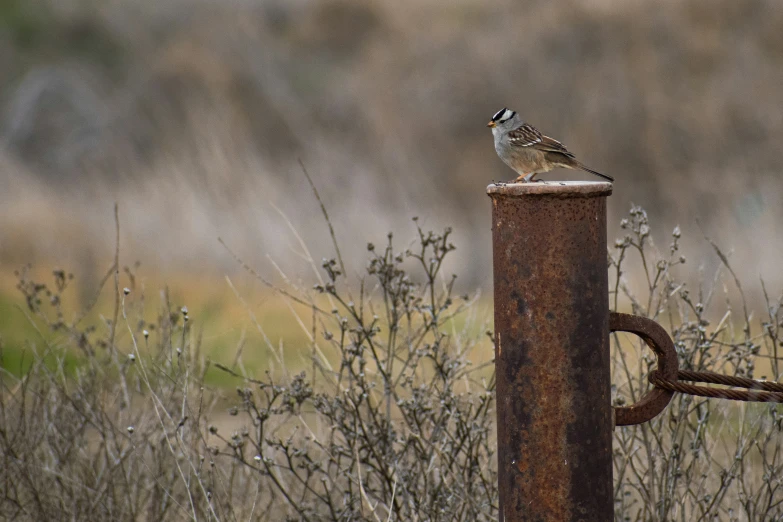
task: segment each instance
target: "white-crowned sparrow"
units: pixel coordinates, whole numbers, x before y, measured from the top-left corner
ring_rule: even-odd
[[[536,174],[547,172],[558,167],[583,170],[612,182],[614,178],[586,167],[571,154],[562,143],[543,134],[529,124],[525,123],[517,113],[507,108],[503,108],[494,115],[487,125],[492,128],[496,152],[500,158],[519,175],[513,182],[523,181],[528,182],[533,180]]]

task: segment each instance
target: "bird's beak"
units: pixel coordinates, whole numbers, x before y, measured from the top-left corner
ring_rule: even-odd
[[[487,123],[487,127],[494,128],[496,125],[497,124],[493,121],[491,120]]]

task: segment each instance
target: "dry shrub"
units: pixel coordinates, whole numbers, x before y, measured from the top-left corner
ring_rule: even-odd
[[[205,358],[186,308],[174,307],[164,292],[156,321],[143,321],[143,293],[132,285],[123,292],[114,265],[101,284],[114,280],[115,307],[91,324],[85,312],[70,320],[61,300],[72,284],[67,273],[56,271],[52,285],[33,281],[27,271],[18,274],[29,320],[39,329],[24,355],[32,364],[21,372],[5,366],[0,375],[0,516],[12,520],[262,519],[267,520],[493,520],[497,518],[494,395],[490,340],[485,337],[477,300],[455,294],[455,278],[442,275],[444,259],[454,250],[448,229],[439,234],[417,227],[416,240],[400,249],[389,234],[384,246],[369,245],[364,276],[347,278],[339,250],[322,264],[314,289],[298,288],[292,279],[274,290],[296,310],[308,310],[311,317],[295,316],[311,339],[308,346],[263,345],[277,370],[259,376],[243,365],[240,353],[232,365],[216,365],[219,376],[240,382],[236,396],[224,397],[225,387],[205,385],[205,374],[217,371]],[[677,395],[665,412],[648,424],[616,429],[614,447],[616,520],[781,520],[781,424],[779,405],[744,404]],[[682,263],[679,228],[665,254],[654,249],[646,213],[636,206],[620,226],[629,233],[610,250],[613,305],[658,320],[672,333],[683,368],[779,379],[777,352],[781,342],[781,300],[768,300],[763,320],[753,320],[727,255],[713,245],[722,267],[698,288],[690,289],[676,277]],[[612,350],[616,404],[624,404],[643,393],[654,360],[639,343],[617,336]],[[291,363],[290,350],[310,356],[302,366]],[[641,291],[633,291],[628,278],[645,281]]]
[[[783,465],[782,444],[783,418],[779,404],[744,403],[676,394],[663,413],[648,423],[615,429],[614,455],[616,520],[658,521],[683,520],[771,521],[783,519]],[[730,375],[779,381],[781,377],[778,355],[783,325],[783,296],[773,302],[763,288],[767,308],[759,321],[752,320],[740,281],[724,252],[713,241],[706,239],[722,263],[711,278],[692,290],[677,275],[676,267],[687,261],[680,253],[680,228],[674,228],[668,251],[661,255],[652,245],[647,213],[635,206],[620,226],[628,233],[616,242],[610,257],[610,274],[614,274],[614,308],[624,301],[631,305],[633,313],[659,321],[672,334],[681,369],[716,372]],[[646,378],[655,365],[655,357],[641,342],[614,334],[613,369],[617,406],[633,402],[650,386]],[[631,259],[640,263],[631,272],[642,275],[646,288],[638,295],[628,287],[625,271]],[[732,297],[741,304],[733,307]]]

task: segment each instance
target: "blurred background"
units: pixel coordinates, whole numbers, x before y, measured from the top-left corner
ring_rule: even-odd
[[[491,288],[490,204],[484,189],[490,182],[516,177],[496,157],[486,120],[506,105],[544,132],[561,140],[587,164],[618,179],[610,201],[610,240],[622,233],[617,224],[633,202],[648,209],[656,243],[665,252],[673,226],[681,225],[687,266],[695,272],[718,263],[702,236],[709,235],[728,252],[738,272],[754,284],[760,275],[775,292],[783,285],[782,176],[783,112],[783,3],[778,0],[697,0],[693,1],[589,0],[543,1],[415,0],[0,0],[0,266],[5,275],[24,263],[72,270],[88,293],[111,263],[114,246],[113,203],[120,205],[123,264],[140,261],[148,274],[185,281],[217,281],[237,265],[216,239],[220,237],[247,262],[272,280],[280,280],[274,262],[290,276],[313,282],[298,236],[316,260],[332,254],[328,229],[298,161],[302,159],[328,208],[350,272],[362,269],[366,242],[383,243],[387,230],[407,239],[414,237],[413,215],[426,227],[454,226],[457,249],[451,268],[466,289]],[[555,170],[544,179],[592,179],[589,175]]]

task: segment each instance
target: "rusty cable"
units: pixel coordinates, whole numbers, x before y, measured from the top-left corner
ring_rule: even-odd
[[[669,391],[710,398],[717,398],[753,402],[774,402],[783,403],[783,384],[766,381],[761,381],[740,377],[734,377],[708,372],[700,372],[684,370],[677,370],[677,380],[668,380],[663,378],[656,369],[649,376],[649,382],[658,388]],[[734,389],[714,388],[689,384],[681,381],[689,381],[724,385],[736,388],[745,388],[740,390]]]

